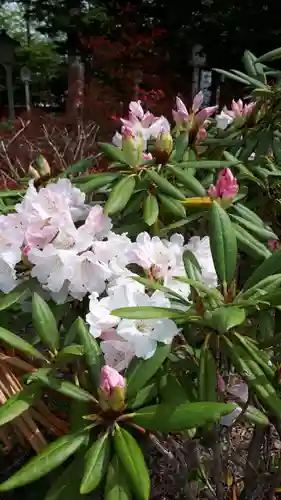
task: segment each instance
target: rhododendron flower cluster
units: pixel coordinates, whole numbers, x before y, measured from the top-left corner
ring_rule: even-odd
[[[121,118],[122,127],[121,130],[121,134],[117,131],[113,138],[113,144],[121,148],[124,135],[128,135],[128,131],[137,142],[138,137],[142,138],[143,148],[144,153],[147,148],[147,141],[151,139],[156,139],[161,133],[170,131],[170,125],[168,121],[164,116],[156,117],[149,111],[145,112],[144,111],[141,105],[141,101],[132,101],[129,106],[129,119]]]
[[[253,110],[256,102],[252,102],[244,105],[242,100],[240,98],[238,101],[232,100],[231,109],[229,109],[225,106],[222,110],[220,114],[216,116],[216,124],[218,128],[224,130],[237,118],[242,117],[247,117]]]
[[[125,234],[116,234],[112,229],[111,219],[105,215],[100,205],[90,206],[85,203],[85,195],[78,189],[72,186],[68,179],[61,179],[56,183],[51,183],[37,192],[32,181],[21,203],[16,206],[16,213],[0,217],[0,288],[2,292],[8,293],[23,280],[30,276],[37,279],[41,286],[42,291],[58,303],[75,299],[80,301],[89,294],[89,312],[86,317],[92,336],[101,339],[101,347],[105,355],[106,364],[120,371],[126,367],[134,356],[146,359],[154,354],[158,342],[170,344],[179,331],[176,323],[169,319],[136,320],[122,319],[111,314],[113,309],[132,306],[146,306],[171,307],[171,301],[163,292],[158,290],[151,294],[135,278],[140,275],[145,276],[171,289],[183,297],[183,304],[174,303],[172,307],[189,308],[190,287],[176,278],[186,276],[182,259],[184,249],[189,249],[196,257],[201,267],[203,281],[209,286],[216,286],[217,280],[209,245],[209,238],[192,237],[186,245],[182,235],[176,233],[168,240],[142,233],[133,241]]]
[[[194,97],[191,111],[189,113],[185,105],[182,100],[178,96],[176,99],[176,110],[172,111],[174,120],[175,120],[177,128],[182,129],[180,128],[186,127],[189,122],[191,124],[191,128],[195,126],[198,128],[197,136],[197,140],[206,138],[207,134],[205,127],[206,123],[206,120],[216,112],[218,106],[207,107],[200,110],[204,99],[204,96],[202,90]]]

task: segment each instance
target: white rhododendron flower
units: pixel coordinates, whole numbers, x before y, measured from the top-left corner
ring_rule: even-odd
[[[167,318],[134,320],[120,318],[111,314],[114,309],[142,306],[187,309],[191,288],[177,279],[186,276],[183,261],[183,252],[187,249],[193,252],[202,269],[202,280],[210,286],[216,286],[217,280],[209,245],[209,238],[193,237],[186,245],[182,235],[174,234],[169,240],[151,236],[144,231],[133,241],[125,234],[116,234],[113,230],[111,219],[105,215],[100,205],[91,206],[85,205],[85,195],[71,185],[69,179],[61,179],[56,183],[51,183],[37,191],[31,182],[21,203],[16,206],[16,213],[0,217],[0,291],[7,293],[29,276],[38,280],[42,294],[60,304],[89,296],[89,311],[86,318],[91,334],[100,339],[101,347],[108,365],[119,370],[125,369],[134,356],[145,359],[153,356],[158,342],[170,344],[180,331],[175,322]],[[179,293],[185,300],[181,303],[172,303],[162,291],[149,291],[136,279],[140,276],[144,276]],[[141,104],[137,103],[131,109],[133,123],[141,122],[149,127],[159,125],[159,119],[142,112]]]
[[[216,118],[216,125],[218,129],[224,130],[233,122],[234,118],[234,116],[232,116],[224,111],[223,109],[220,114],[216,115],[215,120]]]
[[[134,352],[136,357],[147,359],[153,356],[157,347],[157,342],[161,342],[166,344],[170,344],[175,336],[180,332],[174,321],[164,318],[160,318],[158,319],[147,319],[139,320],[121,319],[116,329],[117,334],[132,345],[134,346]],[[170,302],[161,291],[155,291],[151,297],[144,292],[136,292],[133,298],[134,306],[162,307],[171,308]]]
[[[17,263],[21,261],[21,252],[19,248],[11,245],[10,247],[0,251],[0,290],[5,293],[8,293],[13,290],[18,283],[16,273],[15,267]]]

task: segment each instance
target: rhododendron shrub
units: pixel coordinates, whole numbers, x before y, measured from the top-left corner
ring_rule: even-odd
[[[0,338],[4,345],[13,348],[17,367],[26,368],[20,388],[7,401],[0,399],[0,426],[10,424],[40,406],[42,395],[47,402],[49,393],[60,402],[67,398],[69,403],[69,421],[62,435],[0,485],[1,492],[21,487],[58,469],[48,496],[54,499],[63,490],[80,497],[101,489],[106,500],[120,497],[147,500],[151,497],[150,475],[146,464],[148,439],[164,456],[168,453],[158,440],[163,436],[178,449],[180,440],[195,440],[190,448],[191,462],[197,466],[199,496],[223,497],[224,488],[232,498],[239,493],[235,481],[223,482],[230,469],[229,429],[236,425],[254,429],[241,491],[245,498],[252,497],[258,477],[247,472],[253,465],[252,449],[258,436],[267,469],[262,489],[269,498],[279,476],[272,466],[272,454],[265,445],[270,433],[279,433],[281,412],[279,363],[281,286],[281,251],[277,234],[259,215],[254,203],[257,189],[264,193],[272,176],[281,175],[276,151],[270,151],[278,134],[255,149],[248,148],[249,142],[264,133],[268,107],[273,106],[272,90],[261,80],[259,61],[252,58],[252,67],[258,73],[246,81],[255,87],[251,102],[233,101],[232,108],[215,117],[216,108],[202,108],[202,93],[196,95],[190,108],[179,98],[175,101],[174,123],[145,109],[141,101],[131,101],[128,116],[122,118],[111,143],[101,143],[100,147],[110,161],[109,172],[84,176],[77,169],[78,177],[53,179],[45,175],[46,163],[42,161],[38,178],[31,181],[12,213],[0,217],[0,310],[28,317],[38,341],[35,345],[1,319]],[[214,453],[203,471],[196,443],[201,438],[202,450]],[[5,350],[0,356],[4,364],[15,360]],[[192,491],[187,482],[184,495],[192,499]]]

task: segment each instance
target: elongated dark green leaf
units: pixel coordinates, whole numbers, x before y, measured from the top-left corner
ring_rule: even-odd
[[[62,364],[69,363],[72,359],[76,357],[80,357],[84,355],[84,347],[80,345],[76,344],[72,344],[72,345],[67,346],[61,350],[59,352],[57,356],[56,357],[55,363],[58,364]]]
[[[105,488],[104,495],[104,500],[132,500],[132,496],[124,470],[120,461],[115,454],[109,466],[107,475]]]
[[[173,215],[177,218],[181,218],[186,217],[186,211],[184,207],[180,201],[169,196],[166,196],[158,192],[157,195],[158,198],[167,213]],[[186,225],[186,219],[184,225]]]
[[[30,344],[19,336],[1,327],[0,328],[0,339],[6,343],[8,345],[30,356],[40,359],[45,359],[43,355],[36,349]]]
[[[105,475],[107,471],[108,466],[110,457],[110,439],[108,433],[106,433],[98,439],[91,447],[87,453],[85,460],[85,466],[84,473],[81,484],[80,489],[80,493],[84,495],[89,493],[97,488],[100,483]]]
[[[281,249],[268,256],[270,257],[264,261],[254,272],[251,276],[246,282],[243,287],[243,290],[247,290],[258,284],[262,280],[268,276],[276,274],[277,272],[281,270]]]
[[[213,69],[213,70],[227,77],[245,85],[249,85],[249,83],[247,79],[245,78],[243,78],[232,73],[231,72],[216,68]]]
[[[192,193],[197,196],[205,196],[206,194],[206,190],[198,180],[187,172],[180,168],[172,166],[167,167],[169,170],[178,180],[181,183]]]
[[[221,282],[230,284],[233,279],[236,267],[237,253],[237,244],[235,234],[233,230],[231,222],[228,215],[222,207],[214,200],[210,211],[209,228],[210,243],[212,255],[217,274]]]
[[[128,478],[128,480],[137,500],[149,500],[150,494],[150,480],[149,475],[143,454],[136,441],[130,433],[124,429],[116,426],[113,438],[115,450],[118,458],[122,464]]]
[[[96,340],[89,332],[89,330],[82,318],[77,318],[77,329],[81,344],[84,346],[84,351],[87,365],[90,377],[93,384],[96,389],[99,384],[100,371],[103,364],[104,364],[103,357],[102,353],[98,344]]]
[[[265,408],[267,408],[276,416],[279,421],[281,420],[281,401],[279,396],[259,365],[253,358],[249,352],[240,344],[234,343],[228,338],[224,336],[224,341],[227,345],[229,357],[230,357],[236,369],[238,369],[242,376],[249,386],[257,395],[263,404]]]
[[[32,385],[28,387],[24,387],[20,392],[15,394],[9,398],[6,402],[0,406],[0,426],[12,421],[13,420],[24,412],[37,400],[41,393],[40,387],[36,384],[32,384]]]
[[[201,279],[202,272],[201,267],[198,262],[194,254],[194,253],[187,249],[183,252],[183,261],[185,269],[186,274],[189,279],[196,280],[196,281]]]
[[[232,223],[232,227],[234,228],[237,240],[238,245],[241,250],[252,257],[258,260],[265,259],[272,255],[266,246],[256,239],[253,235],[236,223]]]
[[[150,194],[149,193],[144,202],[144,210],[143,208],[144,220],[147,225],[151,226],[152,225],[157,221],[159,212],[159,208],[156,196]]]
[[[70,166],[63,172],[62,177],[66,177],[69,175],[76,173],[83,172],[91,168],[93,163],[94,157],[90,157],[82,160]]]
[[[169,354],[172,346],[163,344],[158,346],[155,353],[152,357],[147,360],[140,359],[134,358],[130,364],[126,373],[127,387],[127,397],[129,398],[135,396],[155,374],[165,361]]]
[[[83,444],[87,436],[87,431],[86,431],[75,434],[68,434],[58,439],[49,445],[38,455],[33,458],[10,478],[0,485],[0,491],[2,492],[23,486],[39,479],[58,467],[76,452]]]
[[[230,404],[207,402],[198,402],[196,403],[189,403],[173,406],[169,404],[162,404],[150,406],[136,411],[132,417],[132,422],[148,430],[164,432],[174,432],[200,427],[206,424],[217,422],[221,417],[230,413],[235,407],[235,405]]]
[[[257,59],[257,62],[263,63],[266,62],[281,58],[281,49],[279,46],[279,48],[272,50],[264,54]]]
[[[235,298],[235,302],[241,302],[241,300],[249,300],[247,299],[256,300],[266,298],[266,294],[271,294],[279,288],[281,284],[281,274],[272,274],[274,275],[269,275],[251,287],[246,289],[244,287],[242,290]]]
[[[160,385],[160,389],[161,401],[174,406],[175,405],[186,403],[190,400],[184,386],[180,381],[174,374],[170,373],[165,373],[161,378]]]
[[[95,401],[95,398],[89,393],[83,389],[68,381],[55,378],[48,373],[50,369],[43,368],[38,370],[29,377],[28,381],[39,381],[43,384],[60,393],[65,395],[72,399],[83,402],[90,402]]]
[[[79,491],[80,489],[80,484],[84,469],[84,456],[79,449],[79,452],[70,465],[64,469],[64,470],[54,482],[44,498],[44,500],[78,500],[83,498]]]
[[[111,314],[117,316],[121,318],[134,319],[144,319],[167,318],[176,318],[183,317],[183,313],[176,309],[163,308],[159,307],[139,306],[141,307],[128,307],[116,309],[111,312]]]
[[[249,84],[255,87],[256,88],[265,89],[263,90],[268,90],[269,88],[267,85],[259,80],[237,70],[232,70],[235,74],[244,79],[245,78]]]
[[[153,382],[141,388],[136,395],[136,396],[128,400],[127,401],[127,407],[134,409],[136,409],[152,401],[152,400],[157,394],[157,387],[155,382]]]
[[[218,332],[221,333],[225,333],[232,328],[243,323],[246,318],[246,314],[244,309],[236,306],[225,306],[216,308],[214,311],[207,311],[204,316],[204,318],[208,324],[210,326]]]
[[[108,199],[104,207],[104,213],[107,215],[112,215],[123,210],[126,206],[130,199],[134,191],[136,183],[135,177],[131,176],[127,176],[119,180],[117,184],[115,184],[111,191]]]
[[[111,183],[119,177],[119,173],[113,173],[109,172],[111,173],[97,173],[95,177],[79,186],[80,190],[86,194],[89,194]]]
[[[176,199],[181,200],[185,199],[185,195],[177,188],[166,179],[155,171],[153,170],[147,170],[146,173],[149,179],[158,186],[161,191],[169,196]]]
[[[231,209],[244,219],[249,221],[250,222],[259,226],[264,227],[264,223],[260,217],[254,212],[244,205],[239,203],[236,203],[232,205]]]
[[[216,401],[217,372],[216,365],[214,358],[210,349],[209,342],[210,336],[208,336],[205,341],[201,349],[200,355],[199,372],[199,397],[200,401]]]
[[[205,169],[220,169],[232,166],[232,165],[236,165],[239,163],[238,159],[233,158],[235,159],[231,161],[217,160],[207,160],[189,161],[181,163],[178,164],[178,166],[186,168]],[[220,141],[222,141],[221,138]],[[173,167],[176,168],[178,167]]]
[[[32,299],[32,319],[34,327],[42,342],[50,348],[54,353],[57,349],[59,344],[59,333],[56,322],[55,318],[50,308],[46,302],[35,292]]]
[[[248,405],[243,415],[251,424],[259,425],[260,426],[268,426],[270,423],[268,418],[267,415],[253,406],[252,405]]]
[[[24,295],[29,288],[32,282],[32,280],[28,280],[23,283],[22,283],[12,291],[8,294],[0,293],[0,311],[4,310],[8,308],[19,301]]]
[[[122,151],[119,147],[113,146],[115,145],[100,142],[98,144],[104,154],[114,161],[117,161],[126,164],[126,159],[125,161],[124,155]]]

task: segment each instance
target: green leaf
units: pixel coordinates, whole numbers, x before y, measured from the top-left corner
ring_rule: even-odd
[[[135,189],[136,182],[135,177],[130,175],[122,178],[117,184],[115,184],[111,191],[108,199],[104,207],[104,213],[107,215],[112,215],[123,210],[126,206],[130,199]]]
[[[263,90],[268,90],[269,88],[267,85],[259,80],[237,70],[232,70],[235,74],[242,78],[245,78],[247,81],[248,85],[250,84],[256,88],[265,89]]]
[[[57,479],[53,482],[51,487],[47,494],[44,498],[44,500],[77,500],[83,498],[79,493],[81,478],[83,474],[84,466],[84,456],[79,452],[70,465],[64,469]]]
[[[188,278],[193,280],[198,281],[201,279],[202,273],[201,267],[198,262],[194,254],[194,253],[187,249],[183,252],[183,261],[186,274]]]
[[[252,235],[246,230],[237,224],[232,222],[232,227],[234,228],[239,248],[244,252],[255,259],[259,260],[268,258],[272,255],[266,246],[259,241]]]
[[[254,212],[244,205],[243,205],[239,203],[236,203],[232,205],[231,209],[238,213],[239,216],[246,220],[247,220],[252,223],[259,226],[264,227],[264,223],[260,217]]]
[[[12,489],[21,487],[39,479],[58,467],[76,452],[83,444],[87,436],[87,431],[83,431],[75,434],[68,434],[56,440],[49,445],[38,455],[33,458],[10,478],[0,485],[0,491],[3,492],[8,491]]]
[[[127,407],[134,409],[136,409],[151,401],[157,394],[157,387],[155,382],[153,382],[141,388],[136,395],[136,396],[131,399],[127,400]]]
[[[56,322],[55,318],[50,308],[46,302],[35,292],[32,299],[32,317],[33,325],[35,329],[43,343],[49,347],[55,353],[59,345],[59,333]]]
[[[104,364],[103,360],[103,356],[99,346],[96,340],[89,332],[89,330],[82,318],[78,317],[76,321],[77,326],[77,330],[80,341],[84,348],[85,357],[90,377],[93,385],[96,389],[99,385],[99,380],[101,368]]]
[[[258,284],[262,280],[267,277],[275,274],[281,270],[281,250],[279,250],[270,255],[269,258],[264,261],[259,267],[255,269],[254,273],[251,276],[246,282],[243,287],[243,290],[247,290]]]
[[[163,195],[158,192],[157,195],[158,198],[166,211],[177,218],[184,218],[186,217],[186,211],[184,207],[179,200]],[[188,224],[187,223],[185,218],[184,222],[184,225]],[[168,227],[172,229],[169,225]]]
[[[178,164],[179,167],[189,168],[202,169],[220,169],[236,165],[240,163],[238,160],[233,157],[235,159],[233,160],[228,161],[214,160],[207,160],[189,161],[181,163]],[[178,167],[173,167],[176,168]]]
[[[161,377],[160,386],[160,393],[162,402],[172,405],[176,405],[188,402],[189,398],[187,393],[184,387],[178,378],[174,374],[170,373],[166,373]]]
[[[157,221],[159,212],[159,208],[156,196],[150,194],[149,193],[144,202],[144,207],[143,211],[144,215],[144,220],[148,226],[151,226]]]
[[[166,179],[162,176],[158,174],[155,170],[147,170],[146,172],[147,176],[160,190],[161,191],[171,197],[178,200],[183,200],[185,199],[185,195],[178,189]]]
[[[235,273],[237,256],[237,244],[235,234],[229,217],[223,208],[214,200],[210,211],[209,228],[210,244],[212,256],[217,274],[221,282],[231,284]]]
[[[120,174],[116,173],[96,173],[95,177],[79,186],[79,189],[84,193],[88,195],[111,183],[118,178]]]
[[[169,354],[171,349],[171,345],[160,344],[157,348],[154,355],[147,360],[140,359],[134,358],[130,364],[126,373],[127,391],[127,398],[135,396],[155,374],[165,361]]]
[[[249,85],[249,81],[246,78],[247,75],[246,74],[243,78],[232,73],[231,72],[216,68],[213,68],[213,71],[215,71],[229,78],[245,85]]]
[[[107,432],[103,436],[98,439],[94,443],[86,454],[84,474],[82,480],[80,488],[80,492],[82,495],[87,494],[96,489],[102,480],[105,475],[107,471],[108,466],[110,457],[110,440]]]
[[[277,49],[272,50],[264,54],[257,59],[257,62],[262,63],[278,59],[281,57],[281,48],[277,48]]]
[[[169,404],[162,404],[150,406],[137,410],[131,418],[132,422],[150,431],[169,432],[177,432],[187,429],[191,429],[203,426],[209,423],[215,423],[223,416],[228,414],[235,408],[234,404],[217,403],[209,402],[197,402],[195,403],[189,403],[173,406]]]
[[[101,143],[97,143],[105,155],[114,161],[117,161],[126,164],[126,161],[124,157],[123,151],[118,147],[111,144],[100,142]]]
[[[6,402],[0,406],[0,426],[2,426],[13,420],[24,412],[37,400],[41,393],[40,387],[33,383],[30,387],[25,387],[19,392],[10,397]]]
[[[280,287],[281,283],[281,274],[272,274],[274,275],[269,275],[251,287],[244,286],[240,293],[235,297],[235,302],[239,302],[250,299],[257,301],[260,299],[266,298],[266,294],[272,293],[278,288]]]
[[[225,333],[234,327],[243,323],[246,318],[246,314],[244,309],[234,306],[230,306],[228,307],[222,306],[210,312],[209,311],[204,314],[204,318],[209,326],[221,334]]]
[[[252,405],[248,405],[243,415],[251,424],[262,426],[269,426],[270,424],[268,417],[264,413],[253,406]]]
[[[200,355],[199,372],[199,397],[200,401],[216,401],[217,397],[216,398],[217,375],[216,363],[213,356],[209,346],[209,342],[210,336],[207,336],[205,341],[201,349]]]
[[[183,317],[184,313],[177,309],[145,306],[141,306],[139,307],[128,307],[116,309],[111,312],[111,315],[117,316],[121,318],[139,320],[146,319],[169,318],[176,318]]]
[[[80,345],[76,344],[75,344],[64,347],[62,350],[60,350],[55,360],[56,365],[59,364],[64,363],[69,363],[72,359],[76,357],[80,357],[84,355],[84,347]]]
[[[109,466],[107,475],[105,488],[104,495],[104,500],[132,500],[132,492],[131,492],[121,463],[116,454],[114,456]]]
[[[230,218],[236,222],[247,230],[248,230],[255,235],[254,236],[258,238],[263,241],[267,242],[270,240],[276,240],[278,239],[276,235],[271,231],[264,226],[262,227],[244,219],[241,217],[234,215],[230,214]]]
[[[29,376],[28,382],[39,381],[43,384],[60,393],[72,399],[83,402],[92,402],[96,399],[89,393],[83,389],[70,382],[66,380],[58,379],[54,377],[49,373],[49,369],[41,368]]]
[[[62,177],[66,177],[75,173],[83,172],[87,170],[92,167],[94,157],[90,157],[85,159],[84,159],[70,166],[63,172]]]
[[[179,182],[183,184],[185,188],[186,188],[192,193],[197,196],[206,196],[206,191],[205,189],[199,181],[193,176],[178,167],[170,166],[169,165],[168,170],[168,171],[172,173],[177,179]]]
[[[137,500],[149,500],[150,494],[150,482],[149,473],[144,458],[143,454],[136,441],[129,432],[122,428],[116,425],[113,437],[115,450],[118,458],[122,464],[130,482],[130,485],[134,493]]]
[[[259,365],[253,358],[251,354],[241,345],[234,343],[228,338],[224,336],[223,339],[227,346],[229,356],[231,359],[235,367],[249,386],[257,395],[265,407],[269,409],[277,418],[280,422],[281,418],[281,401],[279,396]]]
[[[26,354],[35,358],[43,360],[45,359],[43,355],[36,349],[30,344],[19,336],[1,327],[0,328],[0,339],[6,343],[8,345]]]
[[[19,301],[24,295],[29,288],[32,282],[32,280],[28,280],[18,285],[14,290],[7,294],[1,293],[0,294],[0,311],[4,310],[8,308]]]

